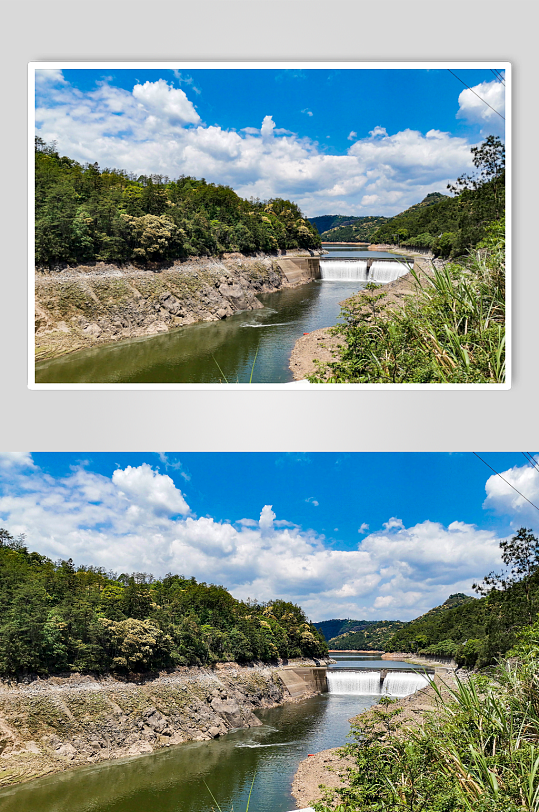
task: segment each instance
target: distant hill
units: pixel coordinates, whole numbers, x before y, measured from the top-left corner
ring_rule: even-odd
[[[370,241],[370,236],[388,220],[388,217],[376,216],[368,216],[360,217],[340,215],[324,215],[310,218],[309,219],[310,223],[318,230],[323,241],[334,242],[355,242]]]
[[[395,645],[403,647],[405,639],[409,641],[416,636],[416,629],[421,636],[425,629],[439,626],[440,616],[465,604],[477,604],[478,600],[463,593],[454,593],[442,604],[435,607],[412,621],[375,621],[344,619],[333,619],[312,624],[324,635],[330,649],[339,650],[396,650]]]
[[[407,624],[401,621],[377,621],[332,619],[313,624],[318,630],[322,632],[328,643],[329,648],[340,650],[352,649],[361,650],[384,650],[384,646],[394,633]]]

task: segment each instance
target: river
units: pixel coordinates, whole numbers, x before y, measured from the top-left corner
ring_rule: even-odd
[[[152,754],[93,765],[37,780],[0,792],[0,811],[5,812],[208,812],[217,808],[210,795],[210,789],[223,812],[245,812],[251,780],[255,777],[250,812],[288,812],[296,807],[290,791],[293,778],[299,764],[308,754],[344,744],[350,727],[348,720],[378,701],[379,696],[336,695],[327,693],[296,703],[257,712],[263,727],[233,732],[220,739],[174,746]],[[410,668],[407,663],[379,660],[377,655],[333,655],[337,662],[336,667]]]
[[[128,383],[132,384],[173,383],[248,383],[253,372],[252,383],[285,383],[294,380],[288,364],[295,341],[304,333],[336,324],[340,311],[340,302],[365,287],[365,281],[347,279],[337,281],[317,280],[296,288],[289,288],[258,296],[264,309],[240,312],[222,321],[197,323],[154,336],[131,339],[78,352],[36,364],[36,383]],[[395,256],[384,252],[370,252],[356,245],[327,246],[326,258],[387,258]]]

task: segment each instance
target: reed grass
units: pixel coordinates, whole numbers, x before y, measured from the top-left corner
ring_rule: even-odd
[[[341,812],[483,812],[539,812],[539,648],[518,661],[510,660],[499,665],[489,675],[475,674],[458,681],[454,687],[434,685],[436,708],[424,716],[423,725],[406,728],[393,719],[393,729],[389,735],[382,725],[358,724],[354,731],[355,742],[346,748],[357,760],[349,775],[347,787],[328,793],[324,801],[315,805],[316,812],[328,812],[337,809]]]

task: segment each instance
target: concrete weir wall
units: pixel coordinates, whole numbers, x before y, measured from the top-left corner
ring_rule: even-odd
[[[326,667],[292,667],[284,667],[277,672],[292,697],[298,697],[306,693],[323,693],[327,692]]]
[[[318,257],[279,257],[276,262],[285,276],[288,282],[294,285],[298,285],[321,277],[320,266],[320,262]]]

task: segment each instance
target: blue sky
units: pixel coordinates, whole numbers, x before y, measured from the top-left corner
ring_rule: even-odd
[[[185,454],[113,453],[92,454],[22,453],[0,455],[0,520],[11,533],[26,532],[29,547],[55,559],[72,557],[76,563],[93,564],[117,571],[145,571],[160,576],[170,570],[228,587],[236,597],[285,598],[300,603],[314,620],[336,617],[411,619],[460,590],[472,594],[471,583],[499,566],[499,542],[523,525],[538,531],[537,511],[472,454],[413,454],[189,453]],[[539,505],[539,474],[520,453],[485,453],[480,456],[534,503]]]
[[[101,166],[116,166],[138,174],[152,172],[175,177],[182,173],[205,177],[210,182],[229,184],[243,197],[290,197],[300,204],[305,214],[395,214],[433,191],[446,192],[447,183],[471,168],[470,148],[492,133],[503,136],[503,121],[445,69],[233,69],[113,69],[39,70],[36,76],[36,130],[46,141],[57,140],[60,152],[83,162],[97,160]],[[504,115],[504,88],[489,69],[457,69],[453,72]]]

